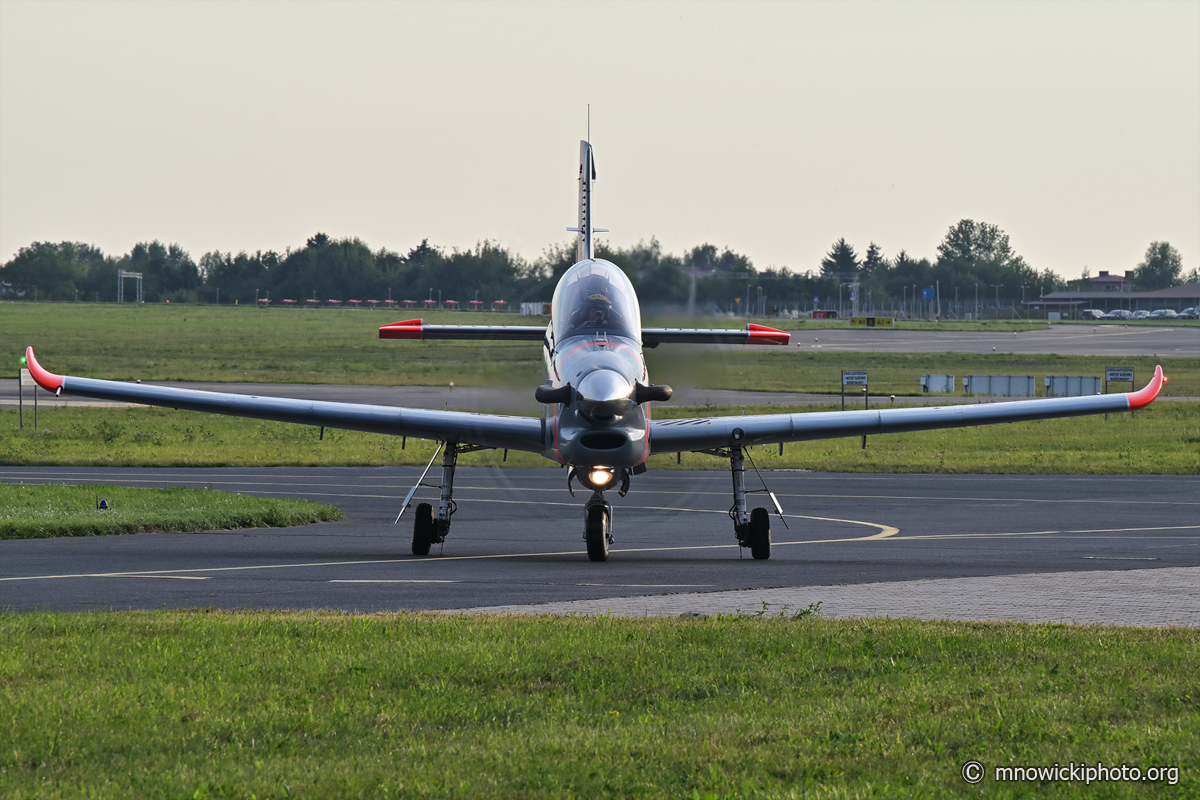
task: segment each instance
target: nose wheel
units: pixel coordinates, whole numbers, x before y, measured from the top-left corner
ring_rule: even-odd
[[[613,541],[612,530],[612,506],[605,501],[601,492],[596,491],[585,507],[585,530],[584,535],[588,556],[591,561],[607,561],[610,546]]]

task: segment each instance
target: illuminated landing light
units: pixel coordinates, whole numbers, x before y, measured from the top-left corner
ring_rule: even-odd
[[[607,469],[601,468],[594,468],[589,474],[589,478],[592,483],[599,487],[607,486],[613,479],[613,473]]]

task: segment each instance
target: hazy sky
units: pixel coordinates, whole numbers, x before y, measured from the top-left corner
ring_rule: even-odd
[[[120,255],[141,239],[177,242],[192,253],[298,247],[317,230],[404,252],[421,241],[463,249],[489,238],[531,259],[568,238],[575,216],[578,140],[586,136],[588,102],[598,169],[596,222],[622,247],[655,236],[669,252],[707,241],[748,254],[758,267],[814,268],[836,238],[931,258],[950,224],[966,217],[998,224],[1032,266],[1066,275],[1133,268],[1151,240],[1168,240],[1183,253],[1185,270],[1200,261],[1200,2],[1136,3],[532,3],[0,2],[0,260],[35,240],[78,240]]]

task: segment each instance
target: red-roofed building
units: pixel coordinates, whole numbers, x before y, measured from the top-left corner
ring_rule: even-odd
[[[1097,276],[1090,278],[1092,286],[1092,291],[1101,292],[1128,292],[1132,290],[1133,270],[1128,270],[1123,276],[1110,275],[1109,271],[1100,271]]]

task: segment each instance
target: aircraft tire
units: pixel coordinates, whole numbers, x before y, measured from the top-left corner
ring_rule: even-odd
[[[589,506],[585,511],[585,539],[588,556],[591,561],[606,561],[609,553],[608,532],[608,516],[605,508],[600,505]]]
[[[770,558],[771,550],[770,527],[770,520],[768,510],[760,507],[752,510],[749,527],[749,540],[752,557],[757,560],[766,560]]]
[[[412,551],[414,555],[423,556],[429,554],[434,534],[434,524],[431,503],[422,503],[417,505],[414,517],[414,530],[412,544]]]

